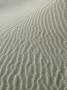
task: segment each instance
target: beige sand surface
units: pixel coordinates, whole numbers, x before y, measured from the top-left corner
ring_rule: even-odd
[[[0,90],[67,90],[67,0],[0,0]]]

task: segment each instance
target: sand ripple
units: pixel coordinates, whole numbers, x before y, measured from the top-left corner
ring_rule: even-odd
[[[22,21],[23,17],[21,17],[21,21],[19,21],[16,25],[15,22],[13,26],[11,23],[11,28],[9,24],[8,27],[4,28],[3,27],[3,33],[1,28],[0,30],[1,32],[0,35],[0,90],[67,90],[67,50],[67,11],[66,0],[42,0],[38,2],[36,7],[32,8],[30,12],[28,12],[24,20],[23,19]]]

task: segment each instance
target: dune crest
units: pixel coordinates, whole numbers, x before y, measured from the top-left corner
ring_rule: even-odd
[[[67,11],[66,13],[67,7],[66,0],[25,0],[3,0],[3,2],[0,1],[0,6],[1,4],[0,11],[0,90],[67,90]],[[6,1],[6,3],[4,6],[4,1]],[[18,4],[18,2],[20,3],[22,4]],[[12,5],[13,3],[13,7]]]

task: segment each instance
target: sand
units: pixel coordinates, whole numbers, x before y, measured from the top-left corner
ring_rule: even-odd
[[[67,90],[67,1],[65,0],[21,0],[5,0],[1,0],[0,3],[0,90]]]

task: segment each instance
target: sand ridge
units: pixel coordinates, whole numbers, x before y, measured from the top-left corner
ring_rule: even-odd
[[[19,8],[17,12],[16,13],[16,8],[14,8],[15,12],[12,9],[13,14],[11,15],[10,16],[10,12],[6,13],[6,17],[4,14],[2,17],[2,13],[8,12],[6,11],[1,13],[0,16],[1,19],[2,19],[6,18],[5,19],[4,21],[1,20],[0,22],[0,90],[67,90],[67,25],[66,4],[66,0],[39,0],[35,1],[28,0],[30,1],[26,4],[27,5],[22,7],[24,7],[24,11],[23,12],[23,8]],[[8,16],[9,18],[9,20],[7,20]],[[34,3],[34,4],[32,3],[33,1]]]

